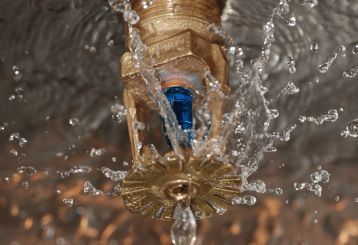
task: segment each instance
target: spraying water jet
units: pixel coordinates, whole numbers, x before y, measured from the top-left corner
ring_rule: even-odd
[[[214,34],[207,29],[211,24],[220,25],[221,6],[217,0],[158,0],[149,2],[139,0],[131,1],[133,10],[137,12],[141,20],[134,25],[139,31],[141,38],[148,48],[146,55],[141,58],[150,60],[150,66],[154,68],[155,77],[161,82],[150,92],[140,70],[133,60],[131,49],[130,31],[127,31],[126,44],[128,51],[121,58],[121,74],[124,86],[124,101],[127,112],[128,130],[131,142],[134,165],[120,187],[121,195],[132,212],[158,219],[173,219],[175,211],[178,205],[189,206],[198,220],[216,213],[223,213],[232,204],[232,200],[240,194],[241,181],[235,172],[235,167],[230,163],[219,160],[204,154],[195,154],[192,145],[197,136],[194,127],[194,115],[211,87],[216,86],[218,91],[211,94],[216,100],[209,107],[211,115],[211,126],[204,132],[210,140],[217,138],[221,129],[221,123],[223,115],[223,101],[219,94],[229,94],[230,90],[228,85],[229,65],[226,58],[226,50],[223,45],[224,41],[221,37]],[[137,121],[148,125],[149,115],[153,112],[157,112],[161,109],[149,94],[159,92],[164,94],[175,116],[175,122],[183,136],[179,138],[171,135],[168,129],[166,118],[162,118],[163,124],[163,138],[171,148],[163,157],[159,156],[153,146],[145,143],[148,136],[146,131],[133,126]],[[217,78],[217,84],[213,84],[208,74]]]

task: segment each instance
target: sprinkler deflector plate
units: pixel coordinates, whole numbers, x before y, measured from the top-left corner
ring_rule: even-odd
[[[158,219],[173,219],[175,209],[178,203],[185,205],[189,204],[197,219],[201,219],[216,213],[221,214],[225,212],[228,207],[232,205],[232,199],[239,195],[241,182],[239,177],[234,174],[235,168],[230,164],[212,160],[205,161],[192,157],[185,163],[181,162],[173,153],[169,153],[164,157],[165,161],[157,162],[145,163],[145,168],[136,168],[130,171],[130,172],[119,188],[127,207],[131,212]]]

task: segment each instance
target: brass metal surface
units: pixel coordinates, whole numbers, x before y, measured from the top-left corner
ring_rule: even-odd
[[[234,174],[234,167],[230,164],[225,163],[213,160],[209,160],[204,162],[200,159],[192,158],[186,163],[181,162],[178,157],[172,153],[168,153],[163,159],[159,160],[153,161],[144,168],[136,168],[131,171],[120,187],[120,192],[125,201],[127,208],[133,212],[139,214],[157,219],[172,219],[178,203],[184,206],[189,205],[198,219],[210,216],[216,213],[223,213],[231,204],[233,198],[237,197],[240,193],[240,178]]]
[[[149,50],[147,56],[149,56],[154,67],[159,70],[168,70],[183,71],[195,73],[202,77],[205,71],[209,71],[221,81],[223,88],[227,90],[228,68],[225,51],[222,45],[222,40],[217,36],[208,31],[209,24],[220,24],[220,8],[217,0],[153,0],[149,6],[146,1],[140,0],[132,0],[133,9],[140,15],[140,22],[134,26],[139,29],[142,40],[148,46]],[[138,71],[133,65],[130,51],[125,53],[122,57],[121,62],[121,74],[123,82],[129,93],[133,93],[137,100],[150,101],[146,96],[146,91],[145,86]],[[128,44],[130,36],[126,35],[126,43]],[[151,102],[153,108],[155,108],[153,100]]]
[[[208,31],[209,24],[220,24],[220,14],[221,10],[217,0],[153,0],[150,5],[145,5],[146,1],[138,0],[132,0],[133,9],[138,12],[141,19],[135,27],[139,29],[142,40],[149,47],[145,59],[149,59],[154,68],[159,71],[159,70],[178,72],[184,72],[194,74],[199,78],[200,87],[204,89],[195,96],[194,107],[200,104],[200,102],[204,95],[209,82],[204,77],[205,71],[210,71],[219,81],[224,92],[229,92],[228,82],[228,65],[226,59],[226,52],[219,37],[214,35]],[[142,142],[146,134],[133,128],[133,124],[137,121],[146,123],[148,119],[146,117],[150,111],[157,111],[156,104],[147,94],[146,87],[138,70],[134,65],[132,61],[132,56],[129,50],[121,57],[121,76],[125,88],[124,95],[124,100],[127,111],[130,112],[127,116],[128,128],[131,141],[133,155],[135,162],[138,162],[141,151],[137,150],[136,146]],[[211,135],[214,136],[213,132],[218,132],[217,127],[215,122],[221,122],[221,106],[216,106],[213,118],[214,125]],[[127,34],[126,41],[128,44],[130,38]],[[217,105],[222,105],[219,101]],[[176,80],[183,80],[179,78]]]
[[[194,158],[190,149],[182,149],[185,154],[185,160],[180,160],[171,150],[161,159],[151,157],[150,146],[145,144],[146,132],[135,128],[134,124],[138,121],[148,125],[148,116],[150,112],[158,110],[155,102],[147,95],[146,86],[137,68],[133,65],[132,54],[128,51],[121,58],[121,74],[124,87],[124,100],[127,111],[127,121],[134,162],[133,168],[120,186],[118,187],[128,209],[135,213],[159,219],[172,219],[177,205],[189,205],[198,219],[209,216],[215,213],[222,213],[231,205],[232,199],[240,194],[240,178],[234,175],[235,169],[231,164],[213,160],[205,160],[200,157]],[[217,78],[224,93],[228,93],[228,64],[226,60],[226,51],[222,45],[222,40],[208,31],[209,24],[220,24],[220,9],[217,0],[153,0],[150,5],[143,4],[147,1],[134,0],[131,7],[139,14],[141,21],[134,26],[140,31],[141,39],[148,47],[148,51],[145,55],[144,59],[150,62],[157,71],[164,71],[170,74],[170,80],[160,77],[163,89],[173,85],[185,86],[195,91],[194,110],[199,106],[205,94],[210,82],[204,74],[208,71]],[[214,137],[219,133],[222,114],[222,99],[218,93],[215,98],[215,105],[210,105],[213,123],[211,128],[210,137]],[[201,89],[193,89],[192,84],[176,74],[192,74],[195,79],[195,85]],[[127,49],[130,36],[126,35]]]
[[[148,44],[155,43],[168,37],[176,35],[184,30],[191,29],[201,37],[211,41],[218,40],[217,38],[207,31],[208,23],[220,24],[220,9],[217,0],[154,0],[149,6],[144,4],[142,0],[133,0],[133,9],[139,13],[141,20],[137,27],[140,29],[143,40]]]

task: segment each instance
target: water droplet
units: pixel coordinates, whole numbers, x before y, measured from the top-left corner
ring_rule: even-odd
[[[299,0],[299,3],[302,5],[312,8],[316,6],[317,4],[318,6],[318,0]]]
[[[350,79],[356,77],[358,73],[358,64],[356,64],[354,65],[347,70],[343,72],[343,76],[344,78],[348,78]]]
[[[125,107],[117,102],[111,106],[112,118],[119,123],[121,123],[125,120],[126,112]]]
[[[216,214],[221,215],[225,214],[227,211],[227,209],[223,208],[216,208]]]
[[[68,243],[64,237],[57,237],[55,243],[56,241],[56,245],[68,245]]]
[[[247,196],[239,197],[237,197],[232,200],[232,204],[244,205],[248,205],[251,206],[255,205],[257,200],[256,197],[248,195]]]
[[[298,191],[301,190],[302,190],[306,187],[306,183],[299,183],[295,182],[294,185],[294,189]]]
[[[75,151],[77,147],[77,145],[76,144],[72,144],[68,149],[71,151]]]
[[[127,0],[108,0],[108,2],[112,9],[116,12],[122,12],[122,14],[125,10],[130,8],[131,7],[129,1]]]
[[[310,185],[308,189],[313,192],[318,196],[321,197],[322,193],[322,189],[321,185],[317,184],[314,184]]]
[[[333,199],[337,202],[340,200],[340,196],[338,195]]]
[[[297,127],[297,125],[295,124],[293,124],[282,132],[281,133],[277,132],[275,132],[271,133],[271,138],[280,140],[281,141],[286,142],[290,140],[291,138],[291,134]]]
[[[97,52],[97,48],[94,46],[90,46],[88,49],[89,52],[92,53],[96,53]]]
[[[300,90],[294,83],[290,81],[286,86],[281,92],[283,94],[289,94],[287,95],[297,94]]]
[[[23,92],[24,91],[23,87],[20,86],[15,88],[15,92],[18,94]]]
[[[8,123],[6,122],[1,125],[0,126],[0,131],[5,131],[5,130],[8,125]]]
[[[133,129],[140,130],[144,130],[145,128],[145,124],[141,122],[137,121],[135,122],[133,127],[135,128]]]
[[[24,147],[25,147],[28,141],[24,138],[20,138],[19,142],[19,146],[23,148]]]
[[[16,95],[13,94],[9,96],[8,100],[11,101],[16,99]]]
[[[152,1],[142,1],[142,5],[143,9],[146,9],[150,7],[151,4],[152,6]]]
[[[285,0],[281,0],[279,3],[279,6],[280,8],[277,14],[280,16],[283,14],[288,14],[290,10],[290,6],[289,1]]]
[[[64,156],[64,153],[62,152],[57,152],[56,155],[56,157],[60,157]]]
[[[106,150],[103,148],[98,149],[94,148],[92,148],[90,152],[90,157],[94,157],[103,155],[104,153],[105,155]]]
[[[282,188],[276,188],[274,191],[276,195],[282,195],[283,193],[283,192]]]
[[[270,114],[269,115],[271,119],[275,119],[278,118],[279,114],[279,111],[276,109],[272,109],[271,111],[270,109]]]
[[[338,111],[335,109],[330,109],[327,114],[316,117],[308,116],[310,117],[304,116],[300,116],[298,119],[301,123],[306,122],[313,122],[317,125],[321,125],[325,122],[336,122],[339,117]]]
[[[264,182],[261,180],[253,180],[255,181],[251,181],[248,186],[245,187],[245,190],[249,191],[253,191],[259,193],[265,193],[266,191],[266,186],[265,182]]]
[[[332,64],[337,60],[338,56],[338,54],[344,54],[345,50],[346,52],[346,47],[343,45],[342,45],[338,47],[328,59],[324,63],[319,66],[318,70],[322,73],[326,73],[329,69]]]
[[[69,120],[69,124],[74,127],[74,126],[78,126],[80,122],[78,118],[70,118]]]
[[[113,181],[118,181],[122,180],[127,176],[128,172],[126,171],[114,171],[108,168],[102,166],[101,171],[105,176]]]
[[[63,198],[63,200],[62,200],[64,204],[66,204],[67,207],[72,207],[74,203],[74,199],[72,198]]]
[[[230,49],[232,50],[227,50],[232,54],[236,53],[235,57],[242,55],[242,49],[239,47],[237,47],[237,44],[233,38],[227,34],[223,28],[219,25],[212,24],[208,26],[208,31],[214,34],[215,35],[220,36],[224,41],[225,45]]]
[[[328,183],[330,178],[330,173],[329,175],[328,171],[324,170],[320,170],[311,174],[311,179],[313,183],[318,183],[322,182],[324,183]]]
[[[127,22],[132,25],[134,25],[138,23],[140,19],[139,15],[135,11],[131,10],[125,10],[123,14],[123,16],[126,22]]]
[[[270,152],[277,152],[277,148],[271,144],[270,144],[266,146],[264,151],[269,153]]]
[[[239,72],[242,67],[241,68],[242,63],[241,65],[242,59],[240,58],[243,54],[243,52],[242,48],[239,47],[235,45],[236,46],[232,46],[228,47],[227,52],[227,59],[231,67],[236,67],[236,68]]]
[[[220,90],[221,87],[220,82],[220,81],[215,78],[211,73],[212,72],[205,72],[205,77],[209,82],[209,84],[208,85],[211,90],[215,90],[216,91]]]
[[[358,54],[358,44],[355,44],[352,50],[352,52],[355,56],[356,55]]]
[[[92,184],[91,182],[87,181],[84,184],[84,186],[83,193],[90,196],[97,196],[105,194],[100,190],[97,190]]]
[[[177,216],[174,223],[173,224],[171,229],[171,233],[172,241],[174,245],[195,245],[197,224],[194,215],[191,210],[190,207],[186,207],[188,208],[183,209]]]
[[[11,149],[10,152],[11,155],[16,157],[17,155],[18,157],[18,151],[14,150],[16,149]]]
[[[21,174],[25,174],[29,176],[31,176],[37,172],[37,171],[34,167],[30,166],[22,166],[17,168],[17,172]]]
[[[337,50],[336,52],[339,54],[344,54],[342,53],[346,52],[346,47],[344,45],[340,45]]]
[[[114,40],[110,39],[112,40],[110,40],[107,42],[107,46],[110,47],[114,46]]]
[[[310,49],[311,51],[316,53],[317,51],[318,53],[319,47],[317,42],[312,42],[310,45]]]
[[[16,140],[20,140],[21,137],[19,132],[16,132],[12,133],[9,137],[9,141],[11,142]]]
[[[345,137],[351,137],[355,138],[358,137],[358,119],[355,119],[348,123],[346,130],[347,131],[342,132],[341,135]]]
[[[242,124],[238,124],[236,128],[235,129],[235,134],[240,134],[244,132],[245,130],[245,126]]]
[[[92,171],[92,168],[86,166],[78,165],[80,166],[75,166],[66,171],[63,171],[59,172],[61,177],[61,178],[65,178],[70,176],[72,174],[82,174],[82,173],[86,174]]]
[[[299,116],[298,119],[301,123],[305,122],[307,119],[307,117],[305,116]]]
[[[274,29],[274,23],[271,21],[270,21],[266,23],[263,28],[266,33],[267,34],[272,33]]]
[[[25,182],[22,182],[21,186],[25,189],[27,189],[31,186],[30,185],[28,181],[23,181]]]
[[[328,71],[330,66],[333,62],[334,61],[330,62],[331,61],[327,62],[319,66],[319,68],[318,68],[321,73],[326,73]]]
[[[339,118],[338,111],[334,109],[330,109],[332,110],[329,110],[327,116],[325,117],[325,121],[332,122],[334,122]]]
[[[228,59],[230,64],[234,62],[233,61],[235,57],[236,51],[236,47],[234,46],[230,46],[232,47],[228,47],[227,51]]]
[[[142,149],[143,145],[140,141],[139,143],[136,144],[136,148],[138,151]]]
[[[288,68],[290,73],[295,73],[296,71],[295,61],[292,56],[287,56],[287,62]]]
[[[22,78],[22,74],[19,67],[15,65],[12,67],[13,76],[13,80],[16,82],[20,81]]]
[[[286,21],[286,22],[288,26],[293,26],[291,27],[296,26],[296,18],[293,16],[291,17],[287,20]]]
[[[261,95],[265,95],[268,91],[268,88],[264,86],[260,85],[259,87],[258,85],[258,89]]]

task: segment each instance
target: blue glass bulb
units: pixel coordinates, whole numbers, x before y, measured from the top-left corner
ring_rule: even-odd
[[[167,98],[176,116],[177,120],[179,124],[183,130],[188,132],[188,139],[189,143],[192,139],[192,135],[190,131],[191,131],[193,127],[193,96],[192,91],[186,88],[177,86],[178,87],[169,87],[163,91]],[[170,144],[168,137],[165,134],[166,141]],[[165,130],[164,128],[164,133],[166,133]]]

